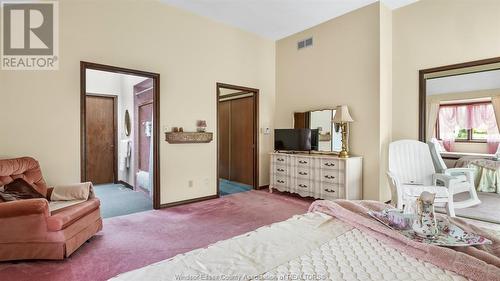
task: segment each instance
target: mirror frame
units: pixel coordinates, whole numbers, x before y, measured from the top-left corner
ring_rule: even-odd
[[[427,141],[426,140],[426,82],[425,75],[432,73],[460,69],[465,68],[485,65],[497,63],[500,63],[500,57],[491,58],[461,63],[443,66],[420,70],[419,73],[419,105],[418,109],[419,113],[418,120],[418,139],[423,142]],[[452,74],[448,75],[443,75],[443,77],[449,76],[462,75],[460,74]],[[475,72],[481,72],[480,70]],[[488,70],[482,70],[485,71],[490,71]],[[474,73],[472,72],[466,72],[469,73]]]
[[[317,111],[322,111],[329,110],[334,111],[336,110],[338,106],[333,106],[332,108],[324,107],[317,109],[312,109],[301,111],[293,111],[292,116],[293,117],[291,117],[293,121],[292,125],[295,129],[295,113],[303,113]],[[339,154],[341,150],[322,151],[318,150],[319,151],[311,151],[311,153],[316,154],[330,154],[337,155]],[[333,129],[332,134],[332,142],[334,133],[338,133],[340,132],[336,130],[337,125],[336,124],[338,123],[333,123],[332,128]],[[348,133],[349,135],[349,129],[348,131],[347,129]],[[333,115],[332,118],[334,117]]]
[[[127,137],[130,136],[131,132],[131,123],[130,114],[128,110],[129,109],[125,110],[124,118],[125,126],[125,134]]]

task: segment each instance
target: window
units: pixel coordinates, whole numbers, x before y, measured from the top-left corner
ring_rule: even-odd
[[[436,134],[438,139],[468,142],[486,142],[489,136],[498,134],[498,130],[494,110],[491,102],[477,102],[475,103],[445,104],[440,105],[438,117]]]

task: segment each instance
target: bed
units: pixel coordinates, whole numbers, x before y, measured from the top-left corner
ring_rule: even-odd
[[[461,167],[470,168],[474,169],[475,180],[476,190],[479,192],[500,193],[500,161],[493,158],[484,158],[466,157],[462,157],[456,162],[456,167]]]
[[[116,281],[149,280],[301,280],[465,280],[470,279],[426,261],[418,259],[385,244],[379,239],[343,220],[332,216],[323,211],[312,211],[305,214],[295,216],[285,221],[262,227],[254,231],[216,243],[206,248],[196,250],[132,271],[118,275],[110,280]],[[500,278],[499,268],[489,266],[488,279],[492,276]]]

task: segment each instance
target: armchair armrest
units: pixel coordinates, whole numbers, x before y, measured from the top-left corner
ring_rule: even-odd
[[[463,173],[474,172],[474,169],[472,168],[450,168],[445,170],[445,173]]]
[[[394,174],[387,170],[386,174],[388,178],[391,191],[391,202],[399,208],[402,208],[402,191],[400,190],[401,186],[400,180]]]
[[[452,174],[462,174],[466,176],[468,181],[473,181],[474,177],[474,172],[476,171],[472,168],[451,168],[445,170],[445,174],[452,176],[454,175]]]
[[[457,180],[457,178],[446,174],[435,173],[437,174],[433,174],[433,184],[436,185],[437,185],[437,181],[439,181],[443,182],[445,186],[448,190],[449,194],[453,194],[453,181]]]
[[[400,181],[399,180],[394,174],[389,171],[386,172],[386,173],[388,177],[390,184],[396,186],[400,185]]]
[[[31,215],[36,214],[41,214],[48,218],[48,201],[45,199],[38,198],[36,199],[28,199],[15,201],[7,202],[0,204],[0,218],[10,218],[14,217]]]

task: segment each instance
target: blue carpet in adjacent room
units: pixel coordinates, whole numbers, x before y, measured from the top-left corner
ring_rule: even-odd
[[[220,195],[222,196],[241,192],[245,192],[251,190],[252,186],[230,181],[224,179],[220,179],[219,182],[219,187]]]
[[[95,195],[101,200],[101,217],[106,218],[120,216],[154,209],[152,208],[152,199],[150,198],[144,193],[140,191],[135,191],[121,184],[103,184],[94,186]]]

